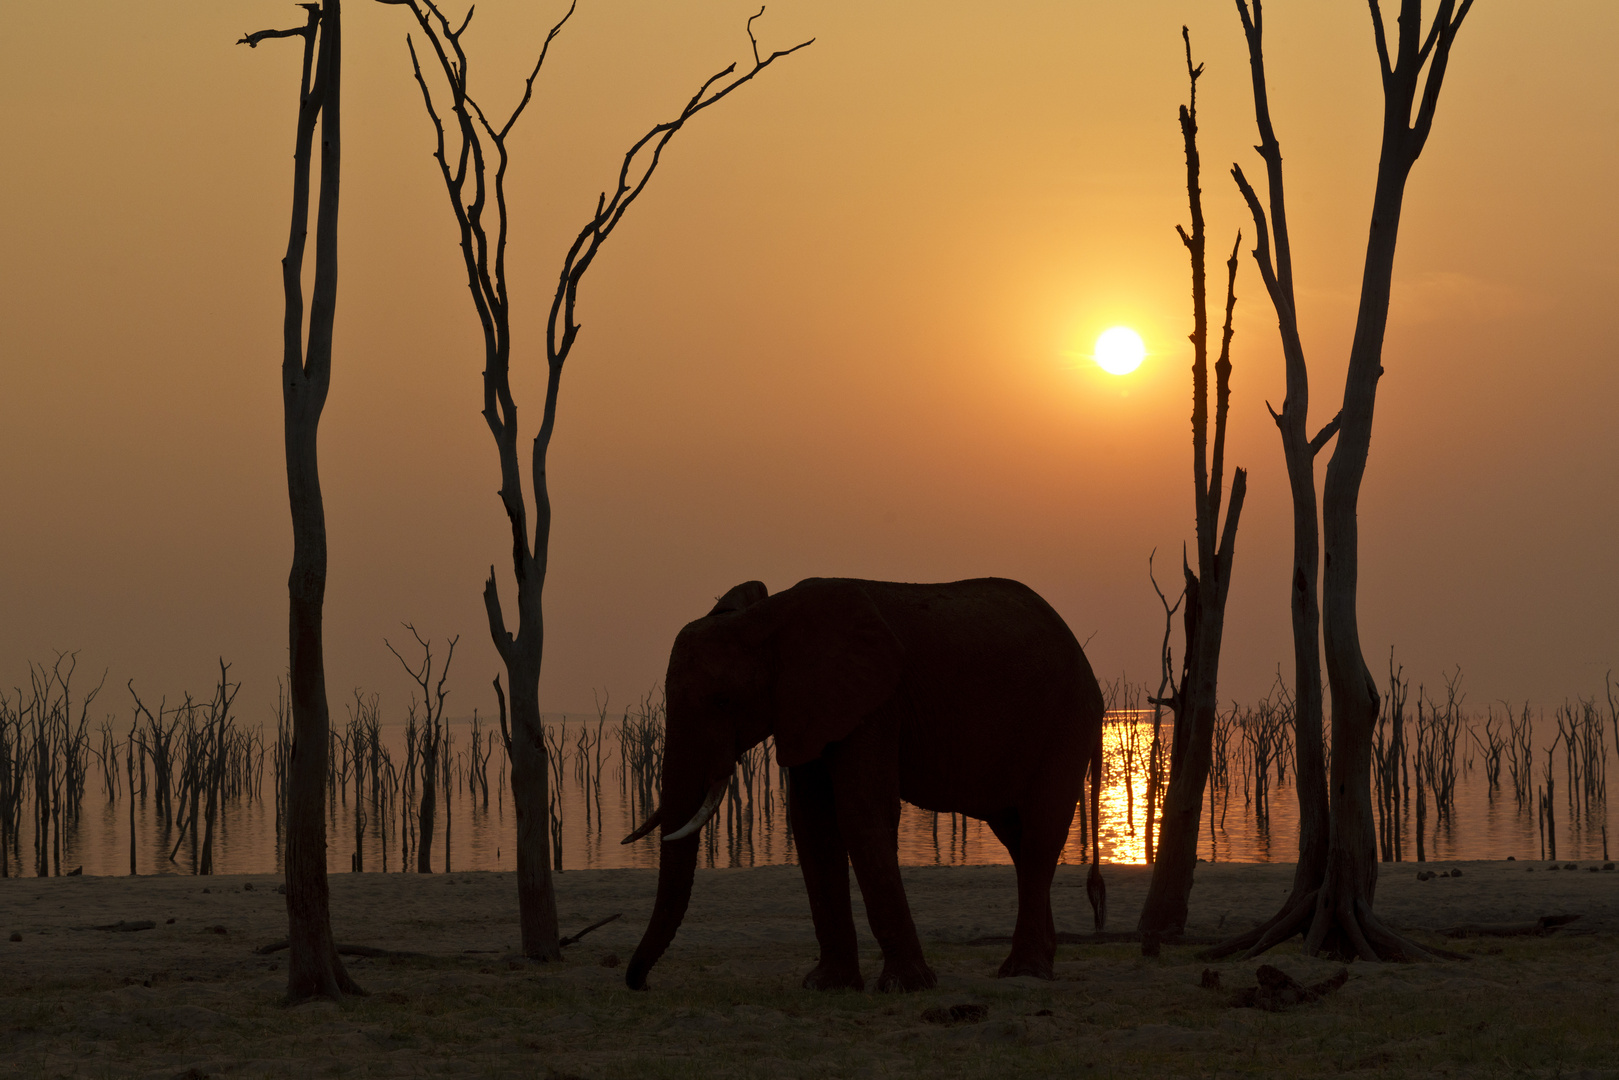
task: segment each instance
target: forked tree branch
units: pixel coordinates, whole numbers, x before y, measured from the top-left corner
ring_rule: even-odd
[[[1160,650],[1161,670],[1158,694],[1147,698],[1148,703],[1158,707],[1169,708],[1173,714],[1178,714],[1180,707],[1180,689],[1174,682],[1171,639],[1173,628],[1173,616],[1185,600],[1187,594],[1184,586],[1174,605],[1170,605],[1165,594],[1156,581],[1153,565],[1156,549],[1149,554],[1149,579],[1164,609],[1166,621],[1164,635]]]
[[[755,61],[754,67],[710,92],[712,88],[736,70],[734,62],[706,80],[674,119],[657,125],[633,144],[624,157],[613,194],[600,193],[595,214],[577,236],[566,255],[547,324],[547,350],[551,363],[559,365],[565,362],[580,328],[575,316],[578,283],[631,204],[641,195],[661,160],[661,154],[671,138],[695,115],[716,103],[752,79],[777,60],[813,44],[813,38],[760,59],[751,24],[764,13],[764,6],[746,22]],[[641,153],[649,148],[649,158],[633,180]]]

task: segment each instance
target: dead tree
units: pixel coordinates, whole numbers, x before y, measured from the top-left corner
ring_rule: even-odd
[[[517,871],[522,952],[533,960],[561,959],[548,837],[549,768],[537,696],[543,647],[542,592],[547,572],[551,513],[546,469],[562,373],[581,328],[575,317],[580,280],[653,175],[670,140],[692,118],[808,42],[761,57],[748,20],[754,65],[739,75],[734,63],[706,80],[674,118],[656,125],[627,150],[611,193],[601,192],[594,212],[565,253],[546,326],[547,381],[541,421],[529,455],[534,507],[532,533],[521,471],[517,407],[510,388],[511,338],[505,260],[508,220],[504,180],[508,163],[507,138],[529,102],[550,45],[574,11],[573,6],[549,31],[517,106],[497,129],[468,90],[468,61],[462,42],[473,12],[453,26],[433,0],[378,0],[408,7],[433,51],[449,91],[448,126],[437,108],[412,40],[407,38],[415,76],[437,136],[434,154],[451,203],[472,299],[482,327],[485,352],[483,415],[497,446],[501,477],[500,496],[510,523],[517,608],[515,633],[507,626],[492,565],[483,593],[492,638],[507,671],[511,718],[506,747],[512,763],[512,785],[517,818]],[[503,725],[506,704],[500,693]]]
[[[1178,113],[1185,149],[1192,232],[1176,227],[1191,261],[1194,328],[1190,337],[1194,352],[1192,429],[1197,571],[1183,561],[1186,638],[1171,749],[1169,782],[1165,795],[1153,873],[1138,927],[1144,935],[1159,935],[1184,929],[1195,867],[1201,809],[1211,763],[1218,704],[1217,676],[1236,534],[1246,491],[1246,471],[1233,470],[1228,507],[1221,527],[1225,441],[1229,406],[1235,282],[1239,259],[1235,244],[1229,259],[1225,316],[1215,374],[1213,446],[1209,447],[1208,324],[1206,285],[1205,225],[1200,190],[1200,161],[1197,148],[1196,84],[1204,68],[1193,65],[1188,31],[1183,27],[1191,97]]]
[[[440,749],[443,738],[443,714],[447,694],[445,687],[454,651],[460,636],[449,639],[447,653],[436,686],[432,684],[433,664],[430,643],[422,638],[411,623],[405,624],[423,651],[421,665],[414,667],[385,639],[385,645],[411,676],[422,692],[422,762],[419,813],[419,841],[417,851],[417,872],[431,873],[431,846],[435,823],[437,780],[440,769]],[[410,711],[414,721],[417,707],[413,694]]]
[[[262,31],[240,39],[251,47],[271,37],[303,37],[304,47],[295,148],[292,209],[288,245],[282,266],[285,307],[282,376],[285,451],[294,551],[288,582],[291,704],[294,736],[289,768],[284,862],[289,929],[288,998],[294,1000],[362,993],[339,960],[330,925],[323,790],[327,769],[329,723],[322,641],[322,614],[327,572],[327,543],[317,455],[318,424],[329,387],[337,279],[337,241],[340,159],[341,0],[305,4],[307,25],[295,29]],[[309,212],[311,157],[317,118],[321,129],[321,160],[314,277],[306,343],[301,275]]]
[[[1165,630],[1160,649],[1160,681],[1156,695],[1149,695],[1148,702],[1153,705],[1152,724],[1152,737],[1149,749],[1149,776],[1144,850],[1146,864],[1155,863],[1155,823],[1157,819],[1157,801],[1167,779],[1160,734],[1164,710],[1169,709],[1173,726],[1181,704],[1180,688],[1175,681],[1171,640],[1173,635],[1174,617],[1185,599],[1184,589],[1174,604],[1170,604],[1156,580],[1152,565],[1156,550],[1149,555],[1149,578],[1165,614]]]
[[[1425,32],[1421,0],[1400,0],[1397,47],[1391,57],[1379,0],[1368,0],[1384,95],[1382,141],[1358,314],[1341,409],[1313,438],[1307,430],[1308,380],[1297,317],[1283,186],[1282,158],[1270,116],[1264,63],[1262,0],[1235,0],[1248,45],[1261,156],[1267,168],[1269,213],[1238,165],[1232,171],[1257,227],[1255,259],[1278,317],[1286,366],[1287,395],[1281,414],[1272,413],[1281,432],[1294,503],[1295,543],[1291,598],[1297,679],[1297,785],[1300,801],[1300,849],[1293,889],[1278,914],[1261,926],[1212,950],[1218,956],[1243,951],[1252,957],[1302,932],[1308,953],[1375,959],[1433,958],[1437,951],[1423,949],[1386,927],[1373,914],[1378,855],[1370,789],[1372,748],[1380,697],[1361,650],[1356,613],[1358,558],[1357,504],[1369,447],[1402,201],[1408,177],[1429,135],[1454,40],[1473,0],[1443,0]],[[1322,712],[1316,589],[1319,558],[1313,458],[1336,434],[1337,442],[1326,473],[1322,518],[1326,549],[1322,597],[1322,626],[1333,717],[1330,777],[1321,750]]]

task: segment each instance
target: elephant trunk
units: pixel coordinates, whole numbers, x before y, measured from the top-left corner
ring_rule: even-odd
[[[667,841],[662,845],[657,893],[653,916],[627,967],[626,983],[630,989],[641,990],[646,989],[646,976],[671,943],[682,922],[690,900],[701,836],[694,834],[679,840]]]

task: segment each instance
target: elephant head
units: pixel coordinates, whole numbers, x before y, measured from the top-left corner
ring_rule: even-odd
[[[623,842],[633,842],[661,825],[663,837],[655,912],[628,966],[625,980],[632,989],[645,988],[647,974],[671,942],[681,923],[690,898],[702,827],[718,808],[739,757],[768,736],[774,736],[777,761],[787,768],[816,759],[827,745],[847,737],[862,720],[896,692],[901,673],[902,646],[856,581],[811,579],[772,597],[761,582],[749,581],[729,590],[706,616],[683,627],[673,646],[666,678],[667,726],[660,808]]]

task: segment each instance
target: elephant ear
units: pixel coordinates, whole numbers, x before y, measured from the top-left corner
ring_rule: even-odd
[[[720,597],[707,616],[711,616],[744,611],[768,597],[768,590],[762,582],[751,580],[733,587]]]
[[[904,649],[871,599],[855,582],[822,579],[803,583],[775,597],[782,602],[771,636],[777,667],[775,686],[776,722],[774,730],[777,760],[784,766],[800,765],[819,757],[827,745],[848,737],[862,720],[893,695],[899,683]]]

